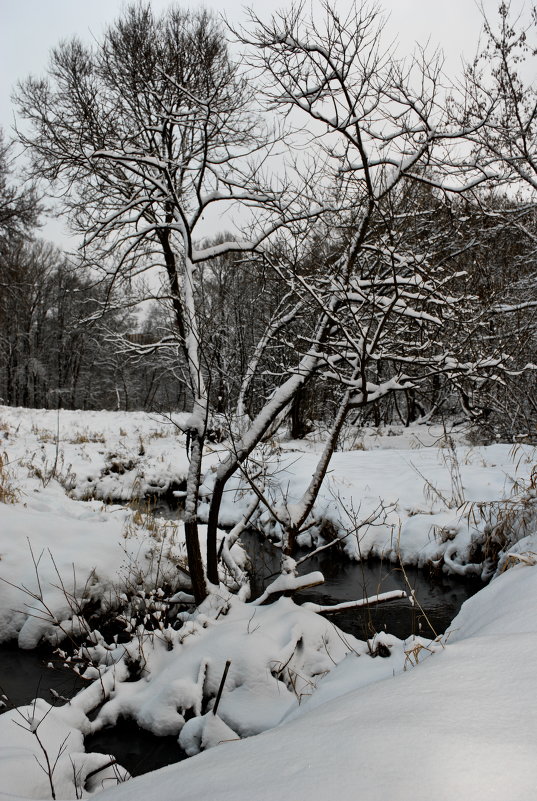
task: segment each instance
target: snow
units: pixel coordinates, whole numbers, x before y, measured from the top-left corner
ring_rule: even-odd
[[[353,608],[357,608],[366,606],[370,606],[374,604],[407,597],[407,592],[396,590],[382,593],[362,599],[352,601],[348,601],[337,604],[325,605],[321,605],[309,602],[302,604],[303,608],[318,612],[333,612]]]
[[[193,718],[187,722],[182,730],[178,741],[189,757],[193,756],[203,750],[214,747],[228,741],[239,739],[236,734],[230,727],[225,724],[219,716],[210,712],[205,715]]]
[[[324,582],[324,577],[321,572],[317,571],[301,576],[295,576],[290,573],[282,573],[270,584],[259,598],[251,603],[257,606],[262,604],[272,595],[277,593],[297,591],[301,589],[313,586]]]
[[[147,537],[143,507],[133,510],[101,504],[106,498],[129,500],[169,493],[186,481],[189,466],[184,433],[188,415],[176,415],[171,419],[138,413],[46,411],[0,407],[7,476],[18,492],[18,503],[0,505],[0,641],[17,636],[22,647],[34,647],[41,638],[59,640],[76,624],[76,610],[82,598],[98,599],[102,606],[117,604],[117,596],[141,582],[148,589],[154,585],[157,570],[174,581],[176,591],[188,590],[188,582],[177,580],[177,566],[186,560],[182,522],[161,521]],[[480,540],[498,516],[500,499],[512,499],[518,484],[528,482],[535,456],[533,448],[505,445],[470,447],[438,427],[416,426],[410,429],[392,428],[345,432],[344,450],[335,452],[306,532],[298,539],[305,545],[324,545],[324,528],[328,523],[352,560],[375,556],[420,566],[432,561],[454,573],[480,572],[485,566],[472,567]],[[254,456],[264,463],[269,479],[264,491],[284,520],[300,505],[324,442],[316,435],[302,442],[282,441],[276,450],[260,449]],[[252,507],[252,493],[240,478],[232,477],[223,498],[221,523],[235,526]],[[204,455],[205,482],[200,495],[207,496],[226,452],[219,445],[210,445]],[[281,538],[281,527],[258,506],[251,523]],[[244,554],[233,545],[233,560],[224,559],[238,576],[244,566]],[[531,515],[520,528],[510,545],[531,532]],[[200,515],[207,513],[207,503],[200,503]],[[64,590],[74,595],[67,604]]]
[[[184,558],[182,544],[176,541],[175,527],[162,528],[157,537],[148,537],[144,526],[136,523],[133,513],[122,508],[110,507],[105,511],[95,502],[82,504],[60,495],[57,487],[48,487],[45,493],[27,493],[24,504],[0,505],[2,556],[0,567],[0,641],[12,638],[18,634],[20,648],[34,648],[42,637],[56,643],[69,634],[80,603],[84,600],[98,602],[103,608],[115,606],[122,591],[140,583],[147,586],[154,584],[157,570],[163,575],[177,573],[176,562]]]
[[[454,572],[470,558],[475,542],[487,520],[476,521],[477,505],[510,497],[518,481],[528,480],[534,460],[534,448],[502,444],[470,448],[456,432],[446,432],[439,426],[415,426],[408,429],[398,428],[346,430],[341,451],[335,452],[302,543],[321,545],[323,524],[329,523],[343,542],[346,553],[352,560],[376,556],[420,565],[442,559],[448,549],[448,564]],[[72,498],[126,501],[180,493],[185,488],[189,465],[184,434],[189,414],[168,418],[136,413],[88,412],[48,412],[0,407],[0,421],[5,427],[4,446],[18,483],[29,481],[25,471],[33,472],[32,492],[37,489],[38,498],[48,497],[55,483],[50,477],[53,471]],[[253,455],[264,464],[269,480],[263,490],[284,519],[290,519],[302,498],[316,467],[323,440],[313,437],[300,442],[279,442],[279,452],[259,448]],[[245,481],[233,476],[225,490],[220,523],[232,526],[239,522],[252,501],[253,494]],[[226,469],[226,451],[219,445],[211,445],[204,454],[205,481],[201,488],[201,498],[209,496],[215,477]],[[276,539],[282,536],[281,528],[259,508],[251,523],[262,529],[271,528]],[[208,515],[208,503],[200,503],[200,516]],[[56,454],[56,435],[60,446]]]
[[[537,733],[537,718],[533,709],[534,666],[537,655],[537,567],[516,567],[503,574],[465,604],[443,646],[423,658],[409,653],[404,670],[399,671],[401,660],[392,668],[392,656],[386,659],[349,656],[321,682],[318,691],[279,726],[256,737],[223,743],[209,752],[103,793],[98,801],[136,801],[156,796],[163,801],[210,797],[214,801],[274,801],[315,801],[336,796],[340,801],[391,799],[395,801],[468,798],[486,801],[530,801],[537,798],[537,788],[533,767],[533,746]],[[386,674],[378,681],[361,686],[357,665],[365,659],[370,666],[382,662]],[[314,703],[321,692],[321,703]]]
[[[180,630],[166,629],[161,638],[146,637],[130,646],[122,647],[117,665],[121,667],[139,652],[143,652],[144,672],[137,682],[130,680],[127,671],[116,677],[113,695],[102,707],[91,726],[93,731],[116,722],[120,716],[133,718],[144,728],[158,735],[179,734],[190,714],[199,716],[205,699],[215,699],[226,660],[231,662],[219,711],[219,716],[241,736],[248,736],[276,724],[298,698],[310,693],[317,677],[326,673],[352,649],[363,649],[363,645],[349,635],[343,640],[332,625],[324,619],[297,606],[288,597],[263,607],[253,607],[231,597],[225,598],[226,610],[216,625],[216,613],[223,607],[207,608],[208,601],[197,615]],[[238,692],[239,702],[235,704],[234,694]]]
[[[72,706],[52,707],[42,699],[38,699],[35,703],[6,713],[0,717],[0,772],[3,790],[10,790],[7,795],[0,790],[0,799],[9,798],[13,796],[36,799],[49,798],[51,790],[47,765],[47,756],[49,761],[51,777],[57,799],[85,798],[109,785],[129,778],[129,774],[122,768],[114,770],[114,766],[109,766],[110,757],[102,754],[88,754],[84,752],[83,735],[89,731],[89,722],[83,712]],[[95,771],[94,777],[88,776]]]
[[[53,708],[44,700],[0,715],[0,801],[52,797],[37,734],[56,765],[52,775],[57,799],[73,799],[95,794],[99,801],[210,798],[216,801],[355,799],[537,799],[532,747],[537,735],[537,716],[533,713],[534,665],[537,658],[537,533],[532,448],[500,444],[472,448],[459,434],[430,426],[345,432],[345,449],[335,454],[302,542],[322,547],[327,523],[350,559],[378,556],[420,566],[433,560],[439,568],[464,574],[485,569],[479,550],[486,537],[496,544],[497,560],[488,567],[492,582],[466,602],[444,636],[432,641],[411,635],[403,641],[384,631],[366,643],[340,631],[311,604],[298,605],[288,596],[263,605],[232,594],[221,582],[198,610],[191,611],[182,522],[148,516],[140,499],[179,491],[189,471],[185,435],[189,415],[176,415],[173,420],[136,413],[44,411],[0,407],[3,462],[1,492],[12,503],[0,503],[0,641],[17,637],[22,648],[33,648],[43,640],[63,647],[72,635],[85,634],[86,677],[94,680],[66,706]],[[83,737],[121,718],[129,717],[157,735],[173,734],[192,758],[121,785],[118,766],[103,768],[109,757],[84,753]],[[284,441],[256,451],[268,477],[264,490],[283,521],[299,506],[324,444],[318,432],[303,442]],[[233,477],[224,498],[222,523],[237,524],[249,509],[255,526],[279,538],[282,530],[253,501],[248,485]],[[123,615],[130,641],[123,644],[88,627],[82,608],[87,602],[97,609]],[[289,557],[263,601],[323,579],[319,573],[296,577]],[[226,457],[222,446],[210,445],[203,455],[206,495]],[[237,543],[223,549],[236,569],[220,576],[230,584],[246,567],[245,554]],[[107,498],[139,501],[135,509],[102,503]],[[227,661],[229,668],[216,715],[212,711]]]

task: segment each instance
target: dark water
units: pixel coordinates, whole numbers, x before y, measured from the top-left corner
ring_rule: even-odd
[[[297,604],[308,601],[323,605],[330,605],[371,596],[393,590],[414,591],[417,603],[413,605],[406,599],[395,600],[366,608],[351,609],[327,615],[339,628],[361,639],[368,639],[376,632],[384,630],[402,639],[414,633],[433,638],[445,631],[465,601],[483,587],[482,581],[474,576],[466,578],[440,573],[434,575],[427,569],[408,567],[402,568],[396,564],[376,559],[358,563],[350,561],[334,546],[307,560],[299,567],[300,575],[314,571],[323,572],[325,584],[294,594]],[[280,573],[281,551],[253,530],[241,533],[241,541],[248,553],[252,567],[252,598],[260,597],[266,586]],[[176,500],[170,504],[170,500],[161,498],[154,501],[153,513],[172,519],[181,518],[181,509]],[[296,557],[306,556],[306,551]]]
[[[87,684],[70,669],[64,668],[62,663],[46,648],[29,651],[19,649],[15,641],[0,645],[0,694],[7,696],[9,708],[30,703],[36,697],[40,697],[53,704],[62,704],[64,700],[55,698],[51,690],[64,698],[70,698]],[[52,663],[54,668],[46,667]]]
[[[325,578],[324,584],[296,593],[293,597],[298,604],[308,601],[324,605],[336,604],[394,590],[414,591],[418,603],[412,606],[407,599],[396,600],[374,606],[341,611],[326,616],[341,629],[361,639],[370,638],[375,632],[385,630],[403,639],[412,634],[434,637],[444,631],[458,612],[463,602],[483,587],[482,581],[441,574],[432,577],[426,570],[408,567],[403,570],[395,564],[374,560],[358,563],[349,561],[334,546],[307,560],[298,568],[300,574],[321,570]],[[280,551],[268,542],[261,542],[254,532],[240,536],[253,564],[253,595],[258,597],[271,580],[270,576],[279,572]]]
[[[103,730],[85,738],[85,748],[87,752],[95,752],[113,755],[120,765],[125,768],[134,776],[140,775],[167,765],[175,763],[186,758],[186,754],[178,745],[177,736],[158,737],[142,729],[133,720],[119,720],[114,727]]]
[[[29,704],[37,697],[42,698],[53,705],[60,705],[73,696],[88,683],[74,674],[72,670],[64,668],[50,650],[44,648],[31,651],[19,649],[15,642],[0,645],[0,695],[7,697],[6,706],[0,709],[0,713],[8,711],[14,707]],[[110,754],[134,776],[151,771],[186,758],[186,754],[179,748],[176,737],[157,737],[141,729],[132,721],[120,720],[114,728],[105,729],[85,739],[86,751]],[[52,663],[55,667],[48,667]]]

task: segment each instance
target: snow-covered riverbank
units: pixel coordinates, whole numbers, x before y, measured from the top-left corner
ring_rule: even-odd
[[[434,560],[450,572],[464,572],[469,561],[484,558],[479,549],[484,529],[495,525],[499,504],[516,498],[527,484],[537,459],[535,447],[505,444],[470,446],[458,430],[447,431],[440,426],[415,426],[409,429],[391,428],[348,431],[343,449],[335,453],[317,501],[308,532],[300,537],[303,545],[324,543],[323,536],[338,536],[347,555],[355,560],[376,556],[418,565]],[[126,501],[181,493],[188,470],[186,439],[180,430],[184,414],[169,418],[141,413],[49,411],[0,407],[0,430],[7,469],[20,493],[18,499],[30,509],[69,507],[64,495],[76,500]],[[292,508],[304,491],[315,468],[323,437],[319,432],[302,441],[273,441],[252,454],[267,475],[265,494],[274,509]],[[253,496],[248,486],[239,477],[230,481],[221,507],[221,524],[231,526],[241,519]],[[218,444],[208,444],[204,457],[205,480],[201,490],[200,518],[208,512],[202,497],[210,494],[221,452]],[[261,506],[251,524],[278,539],[280,527]],[[101,506],[70,506],[67,515],[89,520]]]
[[[537,658],[537,567],[519,565],[506,571],[466,603],[440,643],[399,643],[385,637],[391,656],[372,658],[361,649],[351,652],[319,682],[313,694],[291,704],[278,727],[240,741],[225,725],[207,726],[206,745],[218,743],[217,747],[181,763],[109,788],[115,777],[110,769],[87,784],[100,801],[145,801],[150,798],[172,801],[207,798],[217,801],[274,801],[322,801],[335,795],[342,801],[352,801],[362,797],[373,801],[446,800],[471,798],[475,801],[531,801],[537,797],[533,758],[537,721],[532,701],[534,693],[534,665]],[[50,798],[46,776],[35,763],[32,734],[10,723],[8,714],[0,717],[2,801]],[[57,770],[57,798],[72,799],[89,794],[73,786],[74,767],[81,777],[106,763],[102,755],[85,755],[80,751],[84,693],[77,703],[49,713],[42,733],[54,756],[66,735],[70,746]],[[38,720],[47,710],[47,705],[40,701],[35,711]],[[245,698],[244,712],[251,706]]]
[[[211,751],[103,793],[98,801],[140,801],[157,797],[162,801],[186,801],[193,798],[227,801],[324,801],[328,798],[351,801],[362,798],[371,801],[460,801],[531,801],[537,798],[537,782],[534,769],[534,745],[537,738],[537,717],[534,706],[535,666],[537,659],[537,567],[518,566],[501,575],[464,605],[443,641],[445,645],[432,655],[426,650],[409,655],[405,670],[363,687],[359,685],[359,664],[365,657],[349,656],[323,680],[315,694],[294,711],[282,725],[258,736],[238,742],[227,742]]]
[[[188,589],[182,522],[157,520],[142,510],[102,504],[105,498],[125,500],[180,490],[188,464],[184,437],[172,422],[138,413],[48,412],[0,407],[2,446],[0,542],[0,640],[18,636],[21,647],[34,648],[42,638],[60,644],[71,636],[88,635],[82,671],[96,680],[67,707],[54,710],[43,700],[33,707],[0,716],[0,798],[49,798],[52,788],[37,735],[41,735],[49,758],[58,759],[52,778],[57,798],[72,799],[104,790],[120,799],[163,798],[265,799],[378,798],[537,798],[528,749],[535,735],[530,665],[537,654],[537,581],[533,470],[535,449],[505,445],[474,448],[436,428],[365,433],[356,449],[335,453],[307,538],[315,545],[335,535],[351,558],[379,555],[408,564],[436,563],[438,569],[459,573],[509,567],[466,604],[444,638],[431,641],[414,636],[402,641],[386,633],[367,643],[357,640],[286,597],[263,608],[230,596],[223,586],[197,614],[171,615],[170,593]],[[182,746],[190,753],[226,741],[208,753],[114,789],[105,789],[119,777],[98,755],[84,754],[83,736],[113,721],[126,714],[157,734],[181,734]],[[313,437],[303,442],[276,442],[256,455],[268,473],[267,490],[274,505],[292,505],[313,471],[320,442]],[[237,480],[225,497],[222,524],[235,524],[250,501],[247,488]],[[120,640],[93,630],[90,615],[114,610],[124,635]],[[205,453],[206,491],[219,458],[218,444]],[[218,715],[211,714],[226,660],[231,662]],[[277,538],[279,529],[262,514],[253,522]],[[105,705],[92,723],[86,715],[104,700]],[[244,552],[236,545],[234,562],[244,568]]]

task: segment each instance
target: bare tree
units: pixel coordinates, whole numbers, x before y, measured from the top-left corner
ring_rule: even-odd
[[[23,140],[33,151],[37,173],[63,184],[73,220],[85,234],[86,247],[99,247],[112,280],[140,275],[158,262],[167,277],[166,295],[173,310],[192,400],[188,430],[190,453],[185,528],[194,593],[198,603],[208,593],[199,548],[197,520],[203,449],[210,409],[209,377],[216,352],[203,338],[204,304],[200,287],[203,263],[231,252],[256,252],[285,286],[244,362],[238,395],[237,419],[210,488],[207,541],[207,580],[218,583],[217,529],[223,493],[231,476],[245,467],[249,456],[314,376],[334,385],[337,402],[333,428],[315,475],[302,501],[282,514],[289,555],[310,513],[347,412],[393,392],[407,391],[425,377],[438,374],[476,376],[484,369],[501,369],[501,358],[470,358],[464,337],[457,353],[446,346],[444,333],[460,323],[465,300],[449,290],[454,271],[422,237],[406,238],[402,216],[415,220],[418,205],[412,187],[420,185],[458,193],[491,177],[478,163],[462,171],[450,148],[471,134],[471,126],[452,124],[446,112],[439,57],[422,54],[410,61],[397,60],[382,40],[382,24],[377,12],[358,4],[342,19],[326,3],[321,24],[305,16],[300,6],[264,22],[253,16],[250,33],[241,35],[264,88],[265,108],[279,111],[306,133],[308,158],[297,155],[305,140],[297,141],[281,186],[268,185],[261,179],[271,145],[254,113],[253,90],[230,59],[221,30],[209,14],[171,10],[157,20],[146,6],[129,7],[92,50],[75,40],[54,50],[48,80],[28,80],[19,89],[19,107],[33,129]],[[225,240],[208,247],[197,244],[201,220],[211,207],[239,202],[257,211],[258,229],[249,238]],[[287,342],[278,369],[272,369],[264,396],[245,413],[248,398],[274,342]],[[286,246],[270,247],[269,236],[280,230]],[[308,259],[314,239],[331,243]],[[288,175],[297,177],[293,191]],[[253,481],[260,500],[264,492]]]
[[[204,215],[215,205],[226,206],[238,200],[255,205],[268,200],[266,193],[261,197],[253,179],[251,160],[266,145],[259,120],[252,115],[251,91],[230,58],[221,28],[209,12],[184,12],[173,8],[157,19],[148,5],[129,6],[122,17],[108,29],[101,44],[89,49],[75,39],[53,50],[48,80],[27,80],[19,89],[20,112],[32,125],[32,132],[21,139],[31,147],[36,174],[70,188],[66,199],[74,225],[84,232],[86,247],[100,245],[99,259],[111,257],[110,280],[136,276],[159,263],[167,275],[167,293],[173,308],[177,333],[182,346],[193,405],[188,434],[191,441],[185,528],[196,596],[200,601],[205,592],[197,534],[196,515],[203,443],[209,410],[204,375],[198,315],[194,297],[197,264],[230,250],[251,249],[251,242],[225,242],[206,251],[196,251],[196,232]]]
[[[496,422],[502,431],[510,430],[510,434],[530,434],[536,411],[533,401],[536,368],[534,363],[537,297],[535,202],[537,186],[537,94],[532,73],[535,65],[537,21],[537,9],[533,4],[516,14],[510,2],[501,2],[495,20],[484,17],[484,41],[475,59],[465,70],[464,100],[451,106],[453,117],[470,131],[468,139],[471,146],[469,161],[480,164],[497,175],[495,191],[476,193],[473,219],[481,222],[482,235],[477,237],[484,245],[476,248],[475,261],[482,259],[482,252],[494,244],[486,265],[488,308],[487,340],[499,341],[512,358],[511,368],[512,376],[500,391],[496,390],[484,395],[489,411],[497,411]]]
[[[42,209],[35,186],[31,184],[23,187],[11,182],[12,174],[12,167],[14,155],[12,145],[5,141],[5,137],[2,129],[0,129],[0,239],[4,240],[6,236],[14,236],[26,234],[37,226]]]
[[[269,102],[292,117],[297,127],[311,132],[310,149],[316,149],[323,176],[318,197],[325,188],[322,222],[315,225],[333,245],[319,252],[317,264],[306,273],[294,264],[275,267],[308,307],[317,309],[317,324],[313,337],[302,336],[306,376],[316,373],[341,388],[331,433],[321,460],[302,501],[291,508],[282,522],[286,531],[285,551],[293,552],[295,538],[308,518],[348,411],[391,393],[410,390],[419,382],[434,375],[477,377],[486,370],[502,370],[502,354],[484,357],[471,351],[471,311],[464,292],[454,292],[455,269],[431,236],[420,206],[419,186],[459,194],[491,178],[493,173],[477,164],[463,168],[454,150],[472,132],[467,125],[452,122],[447,110],[439,56],[422,53],[410,60],[398,60],[382,38],[382,20],[376,10],[355,4],[344,18],[325,3],[320,17],[307,17],[301,6],[279,13],[266,23],[252,13],[250,31],[240,33],[243,42],[252,48],[251,63],[259,70]],[[451,346],[445,340],[456,327],[464,332]]]

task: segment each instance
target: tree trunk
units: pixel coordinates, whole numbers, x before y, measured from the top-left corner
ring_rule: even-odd
[[[291,404],[289,434],[291,439],[304,439],[309,432],[309,429],[304,416],[304,396],[303,387],[301,387],[295,395]]]
[[[208,580],[213,583],[217,575],[217,529],[221,502],[225,485],[239,465],[243,464],[278,415],[289,403],[297,392],[309,381],[316,371],[319,363],[319,352],[314,348],[303,356],[295,372],[279,387],[235,445],[218,469],[210,504],[207,531],[207,572]],[[328,310],[320,318],[314,341],[320,351],[331,322],[330,313],[334,312],[339,302],[335,297]]]
[[[185,536],[188,562],[193,594],[197,605],[201,604],[207,596],[207,590],[203,567],[201,551],[199,543],[198,528],[197,520],[191,518],[184,521]]]
[[[187,494],[185,504],[185,512],[184,527],[189,569],[194,597],[198,606],[207,596],[207,590],[198,533],[197,513],[198,497],[201,469],[201,465],[204,437],[198,432],[191,432],[191,440],[190,463],[187,481]],[[218,577],[216,573],[216,580],[210,579],[213,583],[218,584]]]
[[[296,539],[302,527],[313,508],[329,465],[332,455],[336,449],[338,438],[349,410],[351,392],[348,390],[342,398],[329,436],[326,442],[316,468],[309,485],[296,507],[299,511],[290,521],[285,531],[282,551],[287,556],[294,556],[296,549]]]

